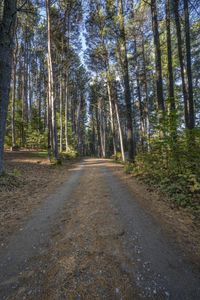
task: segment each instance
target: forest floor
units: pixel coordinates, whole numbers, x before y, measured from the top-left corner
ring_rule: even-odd
[[[29,216],[35,208],[41,205],[44,200],[50,194],[66,180],[69,173],[68,169],[76,160],[66,160],[62,166],[57,166],[50,164],[47,156],[47,152],[27,151],[17,151],[15,152],[5,151],[5,164],[7,176],[0,178],[0,244],[4,243],[9,235],[18,229]]]
[[[163,199],[155,192],[149,191],[147,187],[129,175],[124,174],[122,166],[111,161],[98,159],[87,159],[54,167],[50,166],[45,158],[39,158],[31,154],[11,154],[6,154],[8,169],[15,167],[19,180],[16,185],[10,184],[7,190],[2,184],[0,194],[1,224],[0,277],[0,299],[32,299],[37,300],[74,299],[200,299],[200,275],[199,271],[200,261],[200,250],[199,227],[190,213],[184,210],[172,209],[167,199]]]

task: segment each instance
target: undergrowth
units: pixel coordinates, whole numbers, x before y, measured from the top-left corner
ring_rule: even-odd
[[[130,173],[138,177],[138,179],[146,183],[150,186],[166,194],[171,201],[178,207],[189,208],[196,216],[200,217],[200,133],[195,133],[192,146],[188,143],[187,136],[183,134],[176,137],[175,144],[173,140],[165,136],[162,140],[157,138],[152,139],[150,145],[149,150],[139,152],[134,163],[127,163],[125,166],[125,172]]]
[[[78,157],[78,152],[76,150],[75,151],[73,147],[68,147],[67,151],[61,153],[60,155],[62,159],[72,159]]]

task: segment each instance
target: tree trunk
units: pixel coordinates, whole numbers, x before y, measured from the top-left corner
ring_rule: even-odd
[[[193,129],[195,126],[194,104],[193,93],[192,71],[191,62],[191,51],[190,32],[189,12],[188,4],[188,0],[184,0],[184,5],[185,25],[185,37],[186,51],[187,69],[186,67],[187,72],[188,90],[188,105],[189,115],[188,113],[189,119],[189,129]]]
[[[12,95],[12,100],[11,117],[11,122],[12,140],[12,148],[14,151],[14,149],[16,145],[16,141],[15,124],[15,108],[16,90],[16,75],[17,61],[17,57],[18,47],[16,47],[14,52],[13,55],[13,78]]]
[[[128,150],[128,159],[130,160],[134,160],[135,154],[134,144],[133,137],[133,126],[132,113],[131,100],[131,96],[129,80],[128,59],[127,59],[126,38],[124,21],[123,10],[123,0],[119,0],[118,5],[119,5],[118,10],[119,20],[120,34],[119,47],[119,51],[121,58],[123,74],[124,88],[124,93],[126,106],[127,126],[127,130]]]
[[[170,102],[170,110],[172,113],[175,109],[174,87],[173,71],[172,56],[171,35],[171,12],[170,14],[171,8],[171,2],[170,0],[166,0],[166,21],[167,39],[167,49],[168,67],[168,94]]]
[[[58,143],[57,132],[56,115],[56,111],[54,95],[54,87],[53,68],[52,62],[51,43],[51,19],[50,8],[50,4],[49,0],[46,0],[46,12],[47,16],[48,32],[48,80],[48,87],[49,101],[51,117],[51,122],[52,132],[51,130],[52,136],[52,144],[54,157],[57,161],[58,159]]]
[[[148,91],[147,74],[146,62],[145,53],[144,39],[144,35],[142,32],[142,55],[143,61],[144,79],[145,99],[145,130],[147,137],[147,148],[149,151],[150,139],[150,134],[149,117],[149,96]]]
[[[101,157],[102,157],[102,148],[101,139],[100,128],[99,113],[98,108],[99,106],[99,104],[97,108],[96,106],[95,113],[96,119],[97,129],[98,145],[98,156]]]
[[[170,103],[170,128],[172,141],[172,145],[173,153],[176,153],[175,148],[177,140],[177,133],[176,135],[177,127],[177,122],[175,112],[176,107],[175,103],[174,90],[174,82],[173,69],[172,54],[171,35],[171,0],[166,0],[166,21],[167,41],[167,52],[168,72],[168,95]]]
[[[152,21],[153,35],[154,39],[155,55],[156,76],[156,85],[157,97],[158,107],[159,111],[165,112],[164,111],[165,109],[163,91],[163,87],[162,72],[161,57],[160,40],[158,26],[157,11],[157,7],[156,0],[151,0],[151,7]]]
[[[62,119],[63,103],[63,84],[62,75],[61,73],[60,80],[60,153],[64,152],[63,151],[62,147],[63,139],[63,124]]]
[[[65,149],[67,153],[68,147],[68,109],[69,95],[68,80],[68,74],[66,74],[65,89]]]
[[[186,128],[189,128],[188,108],[188,96],[186,86],[186,81],[184,71],[184,65],[183,52],[183,48],[182,50],[183,45],[181,33],[181,27],[179,15],[179,0],[174,0],[174,13],[176,26],[176,30],[178,47],[178,52],[180,67],[181,71],[182,89],[183,96],[184,102],[184,110],[185,124]]]
[[[11,79],[12,61],[13,44],[14,32],[16,16],[16,0],[5,0],[4,3],[4,9],[2,18],[0,21],[0,174],[1,176],[4,170],[3,157],[4,147],[4,143],[6,124],[7,113],[8,109],[9,93]]]
[[[122,157],[122,161],[125,162],[125,158],[124,147],[123,138],[121,124],[119,116],[119,114],[117,100],[116,100],[114,104],[115,105],[115,109],[117,121],[119,133],[120,145],[121,153]]]
[[[113,144],[114,155],[116,155],[116,148],[115,131],[114,125],[113,108],[112,91],[111,86],[111,82],[108,77],[107,75],[107,88],[109,104],[110,118],[111,130],[112,134]]]

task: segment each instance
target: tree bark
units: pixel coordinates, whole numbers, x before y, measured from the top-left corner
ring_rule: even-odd
[[[52,136],[52,145],[54,157],[57,161],[58,159],[58,141],[57,132],[56,115],[56,111],[54,93],[54,87],[53,68],[52,62],[51,43],[51,22],[50,5],[50,1],[46,0],[46,12],[47,16],[48,34],[48,89],[49,99],[51,118],[51,122],[52,132],[51,130]]]
[[[68,147],[68,107],[69,97],[68,76],[68,70],[66,75],[65,90],[65,149],[67,153]]]
[[[158,109],[163,112],[165,111],[164,99],[163,92],[163,87],[162,70],[161,57],[160,40],[158,27],[157,10],[157,5],[156,0],[151,0],[151,7],[152,21],[153,35],[154,39],[155,55],[156,76],[156,87],[157,95]]]
[[[189,115],[188,113],[189,119],[189,128],[190,130],[194,128],[195,126],[194,104],[193,93],[192,71],[191,62],[191,51],[190,32],[189,12],[188,4],[188,0],[184,0],[184,5],[185,25],[185,36],[186,52],[186,56],[187,64],[186,64],[188,87],[188,105]]]
[[[176,28],[177,40],[178,48],[178,52],[180,67],[181,71],[182,89],[183,96],[184,102],[184,110],[185,124],[186,128],[189,128],[188,106],[188,97],[186,85],[186,81],[184,72],[184,68],[183,49],[183,43],[181,33],[181,27],[179,15],[179,0],[174,0],[174,4],[173,9],[174,7],[174,12]]]
[[[14,32],[16,17],[16,0],[5,0],[4,3],[4,9],[2,18],[0,21],[0,176],[4,171],[3,156],[4,148],[4,143],[6,124],[7,113],[8,109],[9,93],[11,78],[12,63],[13,47]]]
[[[12,149],[13,151],[16,145],[16,140],[15,123],[15,108],[16,90],[16,76],[17,60],[18,48],[17,45],[13,54],[13,78],[12,95],[12,100],[11,117],[11,122],[12,140]],[[16,39],[16,45],[17,43],[17,37]]]
[[[122,67],[124,86],[124,93],[126,106],[127,126],[127,131],[128,151],[128,159],[133,161],[135,157],[135,153],[133,137],[133,124],[132,113],[131,100],[131,96],[129,78],[128,61],[127,57],[126,40],[125,27],[124,23],[123,6],[123,0],[119,0],[118,5],[119,5],[118,9],[119,23],[120,30],[119,49],[122,63]]]
[[[175,109],[174,87],[173,69],[172,56],[171,35],[171,12],[170,14],[171,8],[171,0],[166,0],[166,21],[167,39],[167,49],[168,67],[168,94],[170,102],[170,110],[172,113]]]
[[[112,134],[113,144],[114,155],[116,155],[116,149],[115,132],[114,124],[113,107],[112,90],[111,86],[111,82],[108,77],[107,75],[107,88],[109,104],[110,118],[111,130]]]
[[[117,91],[116,92],[116,98],[114,102],[114,104],[116,116],[118,126],[119,134],[120,146],[122,158],[122,161],[125,162],[125,157],[124,148],[123,137],[121,125],[119,114],[118,106]]]
[[[63,141],[63,124],[62,120],[63,104],[63,84],[62,75],[61,73],[60,80],[60,153],[64,152],[63,151],[62,145]]]
[[[147,137],[147,148],[149,151],[150,139],[150,134],[149,117],[149,96],[148,91],[147,74],[146,61],[145,52],[144,39],[144,35],[142,32],[142,52],[143,64],[144,80],[145,98],[145,130]]]

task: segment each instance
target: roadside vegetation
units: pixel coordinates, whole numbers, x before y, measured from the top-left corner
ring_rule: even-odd
[[[186,130],[176,134],[176,141],[175,145],[172,138],[166,134],[163,138],[152,136],[148,151],[142,151],[137,155],[134,163],[127,163],[125,166],[125,172],[131,174],[147,184],[153,189],[158,190],[167,195],[171,202],[177,207],[189,208],[197,217],[200,217],[200,170],[199,166],[200,158],[200,131],[196,130],[194,132],[192,146],[188,141],[188,133]]]

